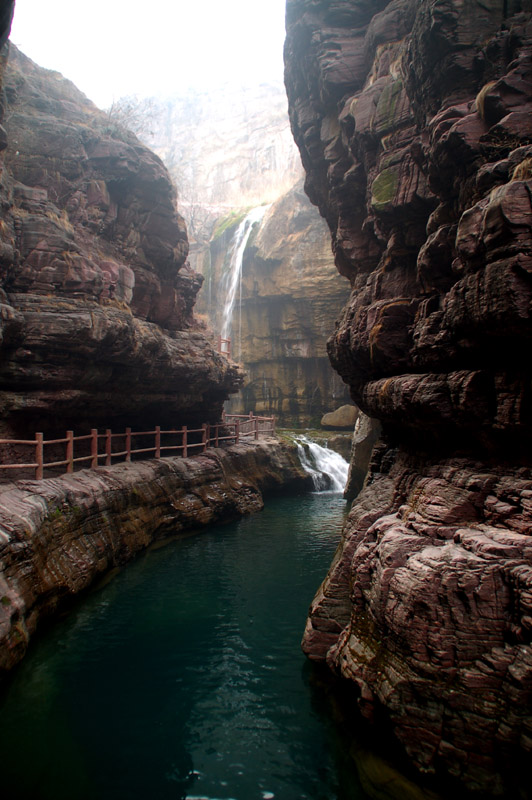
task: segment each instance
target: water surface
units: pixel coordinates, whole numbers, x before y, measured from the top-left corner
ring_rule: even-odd
[[[366,800],[355,774],[343,775],[329,725],[313,703],[312,671],[299,647],[309,603],[326,572],[339,539],[345,503],[339,495],[315,494],[271,501],[263,512],[213,530],[173,541],[163,548],[150,551],[128,566],[105,587],[88,596],[35,642],[17,672],[0,707],[1,796],[5,798],[108,800],[208,798],[244,800]]]

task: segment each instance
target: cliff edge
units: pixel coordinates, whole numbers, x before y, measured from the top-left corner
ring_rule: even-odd
[[[56,430],[59,417],[62,430],[70,425],[80,432],[92,426],[125,424],[142,427],[146,422],[172,425],[218,419],[226,396],[237,390],[241,378],[235,368],[217,354],[193,316],[193,305],[203,279],[187,265],[188,242],[185,225],[176,208],[175,190],[160,159],[84,97],[70,81],[31,62],[12,45],[3,80],[3,122],[7,135],[3,141],[3,165],[0,182],[0,285],[1,348],[0,377],[0,432],[3,436],[43,430]]]
[[[384,425],[365,489],[352,509],[334,562],[312,605],[303,644],[305,652],[358,686],[361,711],[370,719],[384,711],[398,740],[419,770],[449,775],[486,796],[520,788],[532,747],[532,571],[531,368],[525,353],[531,337],[532,265],[532,43],[531,2],[465,0],[373,0],[324,2],[287,0],[286,80],[292,128],[307,173],[306,190],[329,224],[338,271],[350,279],[353,292],[328,346],[332,363],[349,386],[354,403]]]

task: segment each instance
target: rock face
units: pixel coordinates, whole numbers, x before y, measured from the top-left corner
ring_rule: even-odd
[[[360,492],[368,475],[373,449],[381,434],[381,426],[378,420],[372,419],[363,413],[359,413],[356,423],[351,443],[351,449],[347,459],[350,463],[347,481],[343,496],[349,501],[354,500]]]
[[[203,242],[210,238],[211,224],[230,209],[240,209],[274,201],[290,189],[302,174],[298,152],[292,137],[288,120],[286,94],[281,82],[249,87],[227,85],[223,92],[191,92],[187,95],[149,101],[142,115],[142,138],[163,159],[179,189],[180,206],[187,221],[191,241]]]
[[[6,0],[3,4],[0,13],[0,48],[3,47],[8,37],[10,32],[14,8],[14,0]]]
[[[308,480],[299,463],[295,449],[276,440],[263,440],[211,451],[192,458],[171,458],[118,465],[37,482],[21,481],[0,493],[0,677],[23,657],[30,638],[42,618],[48,616],[110,569],[121,565],[156,540],[262,509],[264,493],[306,487]]]
[[[187,221],[190,243],[190,261],[206,280],[198,298],[197,311],[208,318],[216,335],[222,330],[222,313],[225,301],[227,270],[238,225],[250,208],[270,203],[274,204],[258,234],[245,253],[241,311],[235,312],[232,356],[244,366],[246,377],[242,392],[232,400],[227,409],[237,413],[275,414],[284,425],[317,425],[321,414],[348,400],[347,388],[330,367],[324,344],[333,329],[336,316],[348,297],[348,283],[339,284],[333,262],[327,226],[302,191],[300,158],[290,131],[286,108],[286,93],[281,85],[265,84],[250,88],[227,87],[223,94],[196,93],[128,105],[127,99],[115,110],[127,122],[134,111],[139,135],[163,158],[178,186],[181,209]]]
[[[349,284],[339,279],[334,266],[327,227],[303,193],[302,185],[298,184],[271,206],[257,230],[253,231],[244,254],[241,283],[233,312],[232,337],[232,357],[243,364],[246,374],[241,393],[231,401],[231,410],[237,413],[250,412],[276,416],[281,424],[288,426],[317,425],[323,414],[348,401],[347,388],[331,368],[325,349],[325,341],[333,330],[338,311],[349,297]],[[211,288],[209,315],[216,330],[221,330],[227,272],[238,221],[212,242],[209,279]],[[209,285],[204,294],[208,298]]]
[[[328,347],[333,364],[350,387],[352,399],[368,416],[379,419],[384,429],[367,484],[352,510],[335,561],[312,606],[304,642],[304,650],[359,686],[362,712],[375,717],[384,709],[397,737],[420,770],[445,773],[487,796],[516,788],[532,747],[532,617],[529,606],[532,591],[531,369],[525,355],[531,336],[532,192],[532,3],[518,0],[392,0],[316,2],[312,0],[289,0],[287,7],[286,79],[292,127],[307,174],[306,189],[329,224],[338,271],[350,279],[353,291]]]
[[[346,404],[331,412],[324,415],[321,420],[321,427],[328,429],[348,429],[353,430],[357,421],[359,412],[355,406]]]
[[[224,398],[239,385],[238,372],[218,356],[193,319],[192,310],[202,279],[186,265],[188,246],[185,225],[176,210],[175,191],[162,162],[133,136],[117,128],[60,74],[40,69],[11,45],[9,63],[4,78],[4,113],[7,135],[0,189],[3,221],[0,230],[1,325],[0,426],[1,434],[53,428],[59,414],[62,428],[75,424],[76,430],[123,421],[135,426],[148,420],[166,423],[219,416]]]

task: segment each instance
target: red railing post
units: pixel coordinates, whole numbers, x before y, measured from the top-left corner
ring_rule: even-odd
[[[218,337],[218,353],[222,354],[222,338],[220,334]]]
[[[218,448],[219,446],[219,426],[217,423],[215,426],[215,448]]]
[[[131,428],[127,427],[125,430],[126,436],[126,462],[130,462],[131,460]]]
[[[66,449],[67,473],[72,473],[74,470],[73,458],[74,456],[74,434],[72,430],[66,431]]]
[[[237,418],[235,425],[235,443],[237,444],[239,443],[240,433],[240,423],[238,419]]]
[[[183,457],[186,458],[188,453],[187,447],[188,445],[187,429],[187,426],[183,426],[182,429],[182,437]]]
[[[106,466],[111,466],[112,439],[112,433],[111,429],[106,429],[105,450],[105,456],[106,454],[105,463]]]
[[[91,429],[91,469],[97,468],[98,464],[98,429]]]
[[[44,446],[43,433],[36,433],[35,436],[36,443],[35,460],[36,464],[35,473],[35,479],[39,480],[43,479],[44,455]]]
[[[161,430],[160,426],[156,426],[155,431],[155,458],[158,459],[160,458],[161,449]]]
[[[202,424],[202,434],[203,452],[205,452],[207,448],[207,423]]]
[[[254,437],[256,441],[259,437],[259,422],[258,418],[254,418],[254,423],[255,435]]]
[[[210,430],[211,428],[210,423],[206,423],[206,448],[210,448],[211,444],[211,434]]]

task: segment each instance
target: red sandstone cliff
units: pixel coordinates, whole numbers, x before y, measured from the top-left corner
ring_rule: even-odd
[[[322,660],[360,689],[360,708],[369,718],[383,708],[406,752],[422,771],[448,773],[471,789],[496,794],[517,786],[532,749],[532,571],[531,368],[526,354],[531,340],[532,274],[532,3],[515,0],[359,0],[287,0],[286,80],[292,127],[307,174],[306,190],[329,223],[338,270],[349,278],[354,290],[329,345],[330,358],[362,410],[383,422],[383,437],[376,449],[367,486],[353,508],[331,570],[312,605],[303,645],[310,658]]]
[[[60,75],[40,68],[12,47],[4,79],[3,119],[7,135],[1,178],[0,274],[1,290],[0,431],[25,431],[75,425],[77,430],[92,425],[163,423],[176,424],[218,418],[224,400],[240,383],[236,370],[216,354],[196,323],[191,312],[202,280],[186,263],[188,244],[185,226],[176,209],[175,191],[160,159],[125,130],[121,130]]]

